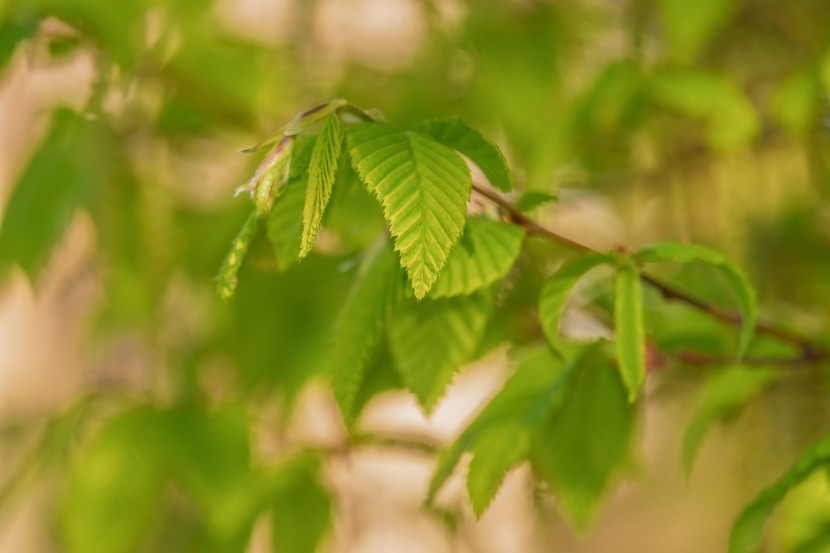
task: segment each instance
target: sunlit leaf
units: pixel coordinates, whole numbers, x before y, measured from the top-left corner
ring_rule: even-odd
[[[463,232],[466,218],[466,206],[471,191],[471,176],[462,159],[453,151],[418,132],[406,132],[385,124],[375,123],[362,123],[347,126],[347,139],[354,167],[361,179],[382,204],[402,265],[408,273],[413,290],[417,298],[423,298],[434,284],[450,253],[457,244]]]
[[[490,140],[478,131],[470,127],[458,117],[444,121],[426,121],[415,127],[416,131],[429,135],[437,141],[459,152],[468,158],[479,167],[492,185],[505,192],[512,190],[513,186],[509,170],[503,155],[498,147]]]
[[[310,162],[307,193],[304,206],[302,242],[299,255],[300,259],[304,257],[311,251],[319,230],[325,210],[332,193],[332,188],[336,176],[342,141],[342,137],[340,120],[337,115],[331,115],[326,118],[318,135]]]
[[[524,232],[520,227],[502,222],[478,218],[472,218],[467,221],[465,233],[458,247],[451,253],[443,270],[429,293],[429,297],[436,298],[469,294],[487,286],[505,277],[515,262],[521,250]]]

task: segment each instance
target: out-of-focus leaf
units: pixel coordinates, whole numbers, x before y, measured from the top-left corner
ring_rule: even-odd
[[[332,193],[332,187],[336,177],[342,141],[341,123],[337,115],[333,114],[326,118],[318,135],[310,162],[308,186],[304,207],[302,242],[299,255],[300,259],[306,256],[311,250],[315,241],[328,203]]]
[[[102,190],[109,173],[111,154],[104,129],[94,122],[86,121],[68,109],[59,109],[53,115],[50,132],[24,170],[7,204],[0,228],[0,267],[12,263],[18,265],[26,271],[30,278],[35,279],[53,247],[60,238],[75,211],[93,192]]]
[[[776,506],[786,495],[791,489],[802,482],[817,470],[828,465],[830,461],[830,437],[825,437],[802,454],[796,462],[775,482],[761,492],[757,498],[744,509],[733,525],[730,537],[729,553],[751,553],[759,551],[762,541],[764,528],[767,520]]]
[[[351,423],[356,415],[355,400],[364,378],[368,363],[381,339],[383,331],[392,310],[402,298],[403,280],[396,257],[390,246],[384,243],[367,257],[363,263],[337,323],[332,348],[333,373],[332,380],[335,395],[342,414],[347,423]]]
[[[525,192],[514,202],[514,206],[524,212],[529,212],[549,203],[554,203],[559,201],[559,197],[558,194],[544,192],[540,191],[531,190]]]
[[[48,14],[56,17],[85,32],[96,40],[100,48],[117,63],[129,67],[135,62],[141,49],[143,34],[144,15],[151,2],[145,0],[126,3],[114,3],[107,0],[37,0],[36,4]]]
[[[711,146],[720,150],[731,150],[748,145],[757,135],[760,129],[760,122],[755,109],[743,93],[733,82],[702,71],[684,70],[666,70],[651,77],[650,86],[652,97],[659,103],[690,116],[704,119],[707,123],[707,139]]]
[[[267,235],[273,247],[277,263],[277,267],[281,270],[286,270],[296,266],[298,262],[303,224],[303,212],[308,183],[308,176],[302,176],[290,180],[284,185],[267,216]]]
[[[156,523],[164,485],[174,480],[196,505],[209,549],[223,550],[232,544],[244,543],[260,504],[255,478],[249,465],[247,420],[241,411],[225,410],[208,414],[194,407],[185,405],[162,410],[147,405],[135,408],[117,416],[92,441],[72,464],[63,513],[63,530],[69,550],[87,553],[113,553],[133,551],[151,535]]]
[[[444,121],[427,121],[416,126],[414,130],[428,135],[438,142],[459,152],[468,158],[479,167],[492,185],[505,192],[512,190],[513,184],[506,161],[498,146],[478,131],[469,127],[460,117]]]
[[[488,429],[500,427],[514,422],[530,432],[541,424],[561,399],[569,371],[573,369],[575,363],[584,353],[584,348],[566,352],[566,356],[556,356],[546,344],[524,352],[513,375],[454,443],[440,454],[428,489],[427,504],[433,503],[436,495],[452,473],[464,453],[471,450],[481,441],[486,441]],[[491,482],[489,488],[498,488],[502,474],[495,483]]]
[[[319,462],[313,456],[305,455],[285,463],[274,478],[276,482],[271,497],[273,504],[272,519],[272,552],[277,553],[314,553],[322,542],[331,525],[332,512],[332,500],[329,492],[319,481]]]
[[[560,406],[556,408],[536,434],[532,454],[533,464],[550,484],[559,505],[577,526],[583,530],[591,521],[597,506],[607,491],[616,473],[629,459],[629,448],[633,427],[633,410],[626,398],[626,390],[613,366],[598,355],[588,355],[569,374],[568,384]]]
[[[402,131],[389,125],[378,123],[361,123],[347,126],[346,134],[353,166],[363,182],[381,203],[403,267],[408,273],[413,291],[418,299],[423,298],[434,284],[450,253],[460,240],[466,221],[467,202],[470,196],[471,178],[468,168],[455,152],[420,133]]]
[[[441,273],[429,293],[429,297],[436,298],[469,294],[496,282],[507,275],[519,255],[525,232],[520,227],[506,223],[478,218],[470,218],[467,222],[465,232],[458,246],[450,255]]]
[[[683,442],[682,459],[684,468],[687,474],[691,472],[697,453],[707,432],[713,423],[724,420],[732,416],[743,407],[754,396],[777,377],[779,373],[772,369],[749,368],[740,366],[736,366],[719,372],[708,384],[703,400],[697,409],[686,431]]]
[[[127,553],[136,549],[154,521],[154,515],[161,496],[165,473],[163,456],[164,440],[155,421],[155,412],[145,406],[126,413],[113,420],[84,450],[80,458],[73,463],[68,480],[68,487],[63,508],[62,528],[67,550],[77,553]]]
[[[530,447],[531,433],[521,425],[514,422],[509,422],[502,425],[488,429],[482,439],[476,441],[473,447],[474,456],[470,463],[467,478],[467,488],[474,513],[479,517],[483,514],[494,498],[508,471],[526,458]]]
[[[659,4],[674,57],[682,61],[690,61],[696,58],[712,37],[716,33],[726,25],[739,4],[739,0],[702,0],[692,3],[682,0],[660,0]]]
[[[220,297],[224,300],[229,300],[233,295],[236,289],[238,282],[237,274],[250,244],[261,224],[263,219],[258,213],[252,211],[239,233],[232,243],[230,250],[224,261],[219,273],[218,280],[218,289]]]
[[[19,43],[33,35],[37,28],[38,22],[38,15],[32,10],[27,10],[21,3],[14,6],[7,7],[0,5],[0,74],[5,68],[15,51]]]
[[[794,132],[801,133],[818,126],[822,92],[820,77],[814,66],[806,66],[789,75],[778,84],[772,96],[770,108],[773,115],[783,127]]]
[[[739,340],[737,357],[742,357],[748,349],[754,335],[757,318],[757,304],[755,292],[743,270],[718,252],[702,246],[696,245],[671,242],[664,242],[645,246],[635,253],[635,259],[642,263],[664,262],[669,261],[687,263],[698,261],[714,266],[720,270],[733,290],[742,319],[742,327]]]
[[[285,394],[286,409],[308,378],[325,376],[332,362],[330,346],[331,330],[334,326],[342,303],[348,292],[351,275],[340,269],[345,258],[310,256],[301,264],[290,270],[276,273],[259,270],[252,251],[249,255],[250,262],[243,265],[239,275],[240,281],[235,298],[230,307],[233,313],[233,339],[231,346],[238,364],[237,382],[246,390],[275,390]]]
[[[611,261],[610,257],[605,254],[584,254],[573,258],[568,261],[548,280],[540,293],[539,306],[539,316],[543,331],[549,342],[554,348],[558,348],[559,342],[559,327],[562,314],[571,290],[576,283],[585,273],[598,266]]]
[[[412,300],[405,301],[396,312],[389,325],[390,348],[403,381],[415,396],[426,413],[430,412],[441,397],[455,374],[463,363],[471,359],[482,336],[492,308],[492,300],[489,293],[483,291],[472,295],[438,299]]]
[[[632,263],[627,263],[619,268],[616,278],[614,308],[615,342],[618,362],[622,376],[628,390],[629,400],[635,401],[645,380],[645,334],[643,316],[641,284],[637,268]]]

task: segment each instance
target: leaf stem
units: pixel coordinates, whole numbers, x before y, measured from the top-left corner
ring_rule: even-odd
[[[567,237],[537,223],[494,190],[474,182],[473,190],[504,210],[508,215],[511,222],[524,228],[528,234],[542,237],[574,251],[600,253],[595,249],[574,239]],[[679,301],[697,309],[716,319],[740,327],[743,318],[736,312],[722,308],[695,297],[645,272],[640,272],[641,280],[659,291],[665,299]],[[779,360],[779,364],[783,362],[787,364],[811,364],[830,359],[830,351],[806,338],[771,324],[759,322],[756,326],[756,332],[795,346],[801,350],[801,355],[794,359]]]

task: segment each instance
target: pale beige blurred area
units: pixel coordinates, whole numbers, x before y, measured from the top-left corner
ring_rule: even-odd
[[[490,509],[477,521],[467,505],[463,465],[440,495],[438,505],[463,510],[456,538],[422,505],[434,458],[405,448],[371,446],[332,459],[325,472],[337,495],[337,515],[326,551],[341,553],[497,553],[510,552],[603,553],[702,553],[724,551],[730,525],[740,508],[790,461],[773,455],[763,457],[757,452],[772,449],[787,435],[769,431],[788,423],[778,417],[788,406],[773,414],[751,410],[726,430],[715,430],[704,445],[695,473],[687,480],[682,472],[679,457],[681,437],[700,392],[693,384],[664,382],[660,373],[651,377],[638,434],[637,457],[624,484],[601,509],[592,532],[578,538],[558,514],[551,498],[536,494],[527,466],[511,472]],[[127,346],[105,355],[90,351],[87,329],[100,292],[91,257],[96,238],[85,215],[77,215],[36,286],[18,272],[0,286],[0,419],[37,418],[64,405],[88,387],[92,366],[123,364],[140,373],[153,370],[144,350]],[[599,247],[645,242],[662,229],[698,240],[720,235],[740,258],[742,222],[781,203],[783,195],[808,197],[809,191],[790,184],[806,181],[804,163],[783,144],[758,157],[736,155],[719,166],[681,177],[700,185],[657,188],[644,183],[622,198],[604,199],[584,193],[574,194],[544,216],[555,228]],[[60,103],[82,107],[91,88],[92,60],[82,53],[58,64],[37,64],[25,50],[18,53],[0,83],[0,203],[5,201],[16,178],[43,133],[50,108]],[[355,57],[375,67],[390,69],[412,62],[426,31],[420,4],[410,0],[323,0],[314,18],[314,38],[333,63]],[[432,417],[426,420],[410,396],[400,393],[388,394],[371,403],[362,421],[364,430],[391,436],[417,436],[442,444],[451,441],[511,372],[502,349],[461,373]],[[42,553],[56,551],[46,521],[53,508],[52,481],[39,482],[0,521],[0,553]],[[250,34],[268,44],[280,39],[301,11],[296,1],[222,0],[216,10],[235,32]],[[290,431],[299,442],[338,444],[343,432],[335,406],[324,387],[312,386],[302,395]],[[788,384],[801,399],[799,409],[827,410],[805,376]],[[572,334],[606,332],[579,309],[579,298],[569,316]],[[723,183],[738,172],[757,184],[751,202]],[[269,529],[263,523],[251,540],[250,553],[265,551]],[[187,167],[183,171],[211,171],[218,182],[235,177],[227,167]],[[16,451],[0,451],[0,474],[19,458]],[[647,208],[629,209],[634,202]],[[544,497],[538,509],[534,497]]]

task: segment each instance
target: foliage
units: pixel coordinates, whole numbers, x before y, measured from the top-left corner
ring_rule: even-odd
[[[765,1],[756,18],[747,3],[669,0],[612,3],[472,2],[459,22],[445,21],[433,2],[423,2],[428,39],[411,65],[393,70],[350,61],[329,68],[314,41],[303,41],[317,3],[309,3],[290,41],[267,45],[230,31],[210,1],[113,3],[100,0],[37,0],[0,5],[0,68],[11,67],[24,49],[36,47],[50,21],[63,25],[48,46],[55,62],[84,53],[96,60],[94,89],[83,108],[57,108],[8,199],[0,226],[0,271],[4,277],[19,267],[34,284],[49,276],[51,254],[81,212],[95,233],[94,271],[103,288],[90,334],[101,348],[136,335],[161,366],[145,387],[116,394],[90,377],[89,413],[58,412],[34,449],[37,469],[62,471],[57,522],[61,543],[69,552],[244,551],[256,523],[270,526],[274,551],[311,552],[321,548],[342,505],[326,477],[328,462],[373,440],[362,429],[362,410],[388,390],[404,390],[429,418],[466,365],[498,349],[507,350],[512,373],[452,442],[439,449],[425,504],[438,514],[446,484],[466,459],[466,489],[473,515],[484,516],[509,472],[523,465],[577,531],[587,533],[635,458],[641,416],[668,380],[702,382],[706,389],[683,438],[682,466],[690,471],[709,428],[763,402],[764,391],[797,368],[813,371],[827,360],[827,237],[821,226],[830,192],[823,110],[830,80],[827,20],[830,8],[817,2],[801,8]],[[716,193],[677,188],[697,158],[703,166],[737,164],[786,143],[810,159],[810,199],[779,218],[734,222],[723,232],[712,222]],[[557,229],[559,209],[571,201],[568,179],[589,193],[647,212],[641,193],[661,183],[680,194],[667,224],[612,246]],[[312,381],[324,381],[344,421],[344,445],[290,444],[274,454],[256,439],[267,416],[277,416],[276,432],[284,432],[299,396]],[[765,521],[789,490],[830,463],[826,437],[744,510],[733,527],[730,551],[745,553],[761,548]],[[233,183],[225,182],[218,200],[198,200],[202,176],[179,172],[183,165],[231,166],[245,198],[231,201]],[[694,194],[703,194],[705,221],[689,233],[675,217]],[[583,46],[625,36],[625,54],[586,62]],[[226,152],[284,121],[289,122],[244,151],[262,159],[244,168]],[[564,322],[580,309],[606,331],[583,339]],[[743,233],[787,261],[779,263],[719,235]],[[198,298],[173,316],[176,285]],[[311,98],[343,96],[287,116]],[[789,29],[773,47],[764,38],[771,27]],[[211,369],[222,373],[223,390],[211,389]]]

